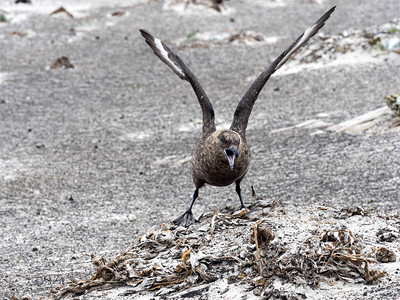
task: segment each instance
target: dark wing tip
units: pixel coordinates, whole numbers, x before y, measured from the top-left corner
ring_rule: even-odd
[[[324,26],[326,21],[330,18],[331,14],[335,11],[336,7],[337,6],[334,6],[330,9],[316,21],[314,23],[310,28],[314,28],[313,29],[312,33],[309,33],[310,38],[314,35]]]
[[[326,21],[330,18],[331,14],[336,10],[336,6],[334,6],[330,9],[316,21],[304,32],[303,32],[291,46],[282,53],[280,57],[272,64],[276,64],[275,71],[285,64],[296,51],[306,43],[324,26]]]
[[[144,29],[139,29],[139,30],[141,34],[146,40],[149,39],[153,40],[153,37],[151,33]]]
[[[154,50],[155,50],[154,37],[151,33],[146,30],[142,29],[139,29],[139,30],[141,34],[144,38],[147,44]]]
[[[319,24],[317,31],[324,26],[326,21],[329,19],[331,14],[335,11],[336,7],[337,6],[334,6],[329,10],[314,23],[315,24]]]

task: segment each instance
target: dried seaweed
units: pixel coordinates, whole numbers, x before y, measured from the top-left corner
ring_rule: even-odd
[[[9,34],[12,35],[16,35],[21,37],[25,37],[29,34],[27,32],[20,30],[17,30],[13,31]]]
[[[400,19],[396,19],[387,24],[371,27],[363,30],[348,29],[336,35],[327,36],[321,33],[310,41],[306,46],[299,50],[293,58],[293,60],[297,60],[301,63],[326,62],[337,58],[344,54],[359,51],[368,52],[374,56],[377,56],[387,54],[391,52],[399,53],[400,49],[400,31],[394,29],[400,28]]]
[[[381,230],[380,228],[376,234],[376,235],[378,238],[378,242],[393,242],[399,238],[399,236],[398,232],[396,233],[394,233],[392,229],[388,228],[382,228]]]
[[[364,208],[357,206],[355,207],[342,208],[337,214],[337,218],[341,218],[344,219],[352,216],[359,215],[363,216],[368,214],[368,212],[364,210]]]
[[[222,45],[227,44],[240,44],[247,45],[255,43],[264,42],[265,40],[264,36],[260,34],[253,31],[247,30],[240,30],[240,31],[233,33],[224,32],[220,33],[203,32],[195,31],[187,35],[186,39],[178,42],[170,42],[177,47],[177,51],[181,51],[189,49],[208,48]]]
[[[205,215],[200,222],[187,229],[164,223],[159,226],[150,229],[125,251],[110,261],[93,256],[92,261],[97,270],[90,279],[76,280],[65,287],[53,288],[51,292],[51,299],[59,299],[68,294],[78,295],[95,290],[114,288],[123,285],[132,287],[130,294],[145,291],[152,292],[156,295],[168,295],[198,291],[198,286],[224,279],[231,283],[239,282],[248,286],[255,295],[263,295],[266,299],[275,297],[278,292],[271,284],[277,279],[291,284],[318,287],[322,281],[337,280],[354,283],[371,283],[386,275],[384,271],[374,270],[371,265],[378,262],[392,261],[396,259],[394,252],[386,248],[365,246],[359,237],[346,228],[339,228],[315,230],[306,238],[289,242],[276,237],[279,232],[271,219],[260,218],[265,207],[253,206],[252,211],[246,209],[230,214],[226,210]],[[303,299],[303,294],[288,291],[284,296],[288,299]],[[282,209],[270,212],[283,217],[286,212]]]
[[[57,58],[50,67],[50,69],[63,68],[61,69],[74,68],[74,65],[70,62],[68,58],[64,56]]]
[[[394,94],[385,96],[387,106],[392,110],[394,115],[398,117],[400,117],[400,93],[396,94]]]
[[[63,7],[62,6],[60,7],[52,12],[51,11],[50,16],[61,13],[63,13],[69,17],[72,18],[74,18],[72,14]]]
[[[393,250],[388,249],[384,247],[380,247],[376,252],[376,260],[383,263],[394,262],[396,261],[396,256]]]

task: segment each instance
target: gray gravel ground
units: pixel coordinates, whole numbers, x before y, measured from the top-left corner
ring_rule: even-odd
[[[339,6],[323,30],[327,34],[336,34],[348,28],[362,29],[385,23],[399,16],[399,0],[327,1],[285,1],[286,7],[266,7],[259,1],[231,1],[225,5],[235,9],[230,15],[180,14],[172,10],[163,10],[161,0],[125,7],[101,7],[89,10],[86,17],[71,19],[66,17],[31,14],[29,18],[17,23],[5,23],[0,26],[0,253],[0,298],[8,298],[14,293],[31,295],[34,299],[48,295],[50,287],[92,275],[90,253],[110,258],[115,256],[150,226],[170,221],[184,211],[193,191],[188,164],[174,166],[175,162],[191,155],[200,136],[200,108],[189,85],[181,80],[151,53],[137,29],[146,28],[161,38],[172,41],[186,36],[196,30],[253,30],[268,36],[284,36],[277,43],[258,46],[230,45],[181,51],[179,55],[197,75],[212,100],[219,123],[229,123],[236,104],[249,86],[245,79],[258,73],[319,16],[334,4]],[[327,203],[340,207],[360,205],[399,211],[399,130],[370,136],[327,133],[312,136],[308,129],[269,134],[272,129],[294,125],[323,113],[328,113],[325,121],[340,122],[384,105],[384,95],[400,91],[400,61],[389,59],[380,63],[343,65],[271,78],[255,106],[247,134],[253,157],[252,166],[243,183],[244,200],[251,196],[251,184],[266,199],[280,199],[285,203]],[[203,198],[195,204],[195,215],[229,204],[239,204],[233,187],[221,188],[207,187],[200,192]],[[75,69],[48,69],[59,56],[68,56]],[[109,17],[110,13],[123,9],[130,14],[123,17]],[[9,34],[16,30],[31,32],[25,38]],[[72,29],[84,28],[91,27],[75,38]],[[154,163],[169,156],[164,162]]]

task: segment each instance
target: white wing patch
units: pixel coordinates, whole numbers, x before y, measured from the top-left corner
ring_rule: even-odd
[[[314,31],[314,27],[318,26],[316,25],[318,24],[314,24],[306,30],[303,35],[303,36],[299,42],[294,48],[297,48],[299,44],[300,45],[306,40],[311,37],[310,34]],[[292,49],[291,53],[293,51]]]
[[[295,44],[291,51],[290,50],[287,54],[278,65],[276,68],[276,70],[280,68],[283,64],[287,62],[287,61],[303,44],[310,38],[315,34],[314,29],[316,27],[320,24],[317,23],[315,23],[305,31],[302,37],[296,45]]]
[[[165,49],[163,45],[161,40],[153,36],[152,36],[154,39],[154,43],[157,48],[160,52],[160,54],[166,63],[172,68],[175,73],[180,74],[179,76],[184,77],[185,75],[183,71],[169,58],[168,54],[169,54]]]

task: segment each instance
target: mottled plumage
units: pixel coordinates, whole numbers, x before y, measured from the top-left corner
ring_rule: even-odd
[[[177,55],[172,51],[160,40],[147,31],[142,29],[140,31],[146,42],[158,57],[170,67],[181,79],[186,80],[190,83],[195,92],[202,110],[203,115],[202,138],[191,160],[191,170],[193,181],[196,187],[190,207],[185,213],[174,221],[175,224],[187,227],[195,222],[192,212],[192,207],[198,195],[198,190],[206,184],[217,186],[225,186],[235,183],[237,192],[241,203],[241,208],[244,208],[240,187],[240,183],[247,173],[250,163],[251,154],[245,136],[248,120],[255,102],[261,90],[271,75],[290,59],[293,54],[324,26],[325,22],[335,10],[334,6],[320,18],[301,35],[267,68],[261,73],[240,101],[236,108],[230,130],[215,130],[215,114],[211,103],[196,77]]]

